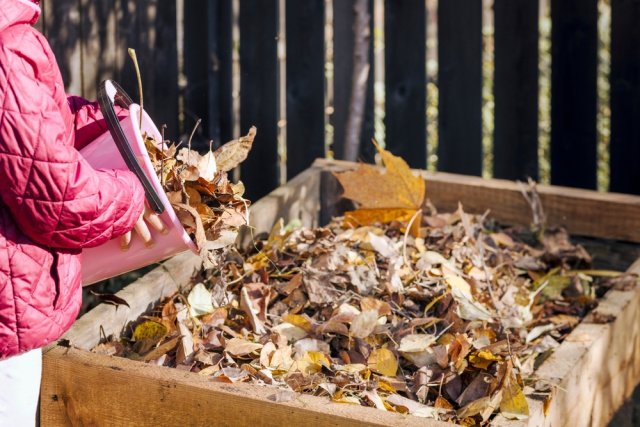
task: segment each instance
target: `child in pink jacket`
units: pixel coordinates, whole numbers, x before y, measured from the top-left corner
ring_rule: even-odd
[[[45,38],[32,27],[40,15],[39,2],[27,0],[0,0],[0,425],[34,425],[40,381],[41,348],[59,338],[74,322],[81,304],[81,248],[96,246],[129,232],[136,224],[140,227],[144,201],[143,189],[135,176],[128,171],[94,170],[77,151],[106,130],[96,105],[78,97],[67,97],[55,58]]]

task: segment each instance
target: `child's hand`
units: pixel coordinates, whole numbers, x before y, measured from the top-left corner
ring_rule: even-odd
[[[142,239],[147,247],[152,247],[154,243],[148,226],[150,225],[153,229],[163,234],[168,233],[168,229],[159,216],[150,209],[146,204],[143,212],[134,226],[134,230]],[[130,246],[132,235],[131,231],[121,237],[120,240],[122,250],[128,250]]]

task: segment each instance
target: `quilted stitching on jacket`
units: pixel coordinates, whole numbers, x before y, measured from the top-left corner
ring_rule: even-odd
[[[80,253],[82,248],[99,245],[130,230],[142,210],[144,193],[134,174],[124,171],[95,171],[76,150],[106,130],[96,104],[76,97],[66,97],[54,56],[43,36],[31,27],[39,15],[37,3],[26,0],[3,0],[0,9],[0,359],[41,347],[55,340],[71,326],[81,305],[80,278]]]

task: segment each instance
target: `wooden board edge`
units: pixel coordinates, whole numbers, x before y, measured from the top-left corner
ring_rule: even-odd
[[[386,426],[445,427],[451,425],[436,420],[392,413],[356,405],[331,403],[328,398],[298,394],[292,401],[276,403],[277,388],[246,384],[231,384],[215,382],[197,374],[135,362],[130,360],[96,354],[73,348],[54,347],[44,354],[40,412],[42,425],[90,425],[105,423],[116,425],[173,425],[180,423],[187,425],[248,425],[277,426],[281,425],[348,426]]]
[[[548,226],[563,226],[572,234],[636,242],[640,242],[640,196],[616,193],[607,193],[574,188],[544,185],[537,185]],[[460,201],[466,211],[481,214],[489,210],[492,217],[508,224],[528,226],[531,222],[531,207],[522,194],[527,187],[525,184],[512,181],[421,170],[415,170],[414,173],[422,175],[426,182],[427,196],[438,209],[448,211],[456,210]],[[314,162],[314,167],[332,171],[341,171],[355,168],[357,163],[324,159],[319,159]]]
[[[589,315],[574,329],[560,346],[535,372],[536,379],[553,386],[550,404],[545,414],[543,403],[528,397],[531,412],[529,420],[523,426],[606,425],[615,413],[632,394],[635,388],[640,382],[640,347],[640,312],[637,308],[640,304],[640,285],[625,291],[611,290],[606,294],[595,311],[599,316]],[[640,274],[640,258],[627,270],[631,273]],[[515,427],[520,424],[503,421],[496,425]]]

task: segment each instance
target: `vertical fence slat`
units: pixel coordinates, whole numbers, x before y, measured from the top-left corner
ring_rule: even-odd
[[[427,155],[426,134],[426,9],[424,0],[405,0],[401,1],[387,0],[385,4],[385,85],[385,123],[386,145],[393,153],[406,159],[411,166],[417,168],[425,168]]]
[[[640,2],[632,0],[613,0],[611,5],[612,9],[611,58],[611,102],[610,191],[640,194],[640,169],[638,165],[640,158],[640,8]]]
[[[355,17],[354,0],[333,0],[334,40],[334,109],[331,119],[334,129],[334,138],[333,149],[337,158],[343,158],[345,145],[345,139],[352,85],[354,42],[353,26]],[[360,142],[360,160],[372,162],[374,158],[375,150],[371,142],[374,135],[374,77],[373,65],[374,61],[373,54],[373,0],[368,3],[371,17],[371,38],[369,58],[370,68],[367,84],[364,118],[362,128]]]
[[[179,133],[178,122],[178,90],[176,2],[166,2],[158,0],[120,0],[117,28],[119,66],[120,72],[118,80],[135,101],[139,99],[135,71],[127,52],[128,46],[135,49],[142,76],[144,95],[144,107],[159,128],[163,124],[167,125],[166,137],[176,141]]]
[[[325,152],[324,141],[324,103],[325,83],[324,18],[324,0],[308,0],[303,2],[299,1],[286,1],[286,41],[287,47],[286,82],[287,153],[287,177],[291,178],[307,168],[316,157],[324,157]]]
[[[115,24],[116,20],[116,0],[110,0],[95,1],[91,0],[82,0],[81,22],[82,34],[82,74],[83,96],[89,99],[96,99],[98,85],[102,80],[115,78],[117,70],[117,57]]]
[[[231,140],[233,136],[232,79],[232,0],[209,0],[208,13],[209,20],[208,31],[208,78],[209,82],[208,99],[209,129],[209,136],[216,146]]]
[[[475,175],[480,175],[482,171],[482,130],[481,121],[482,97],[482,0],[440,0],[438,4],[438,48],[439,66],[438,70],[439,104],[438,170]]]
[[[529,177],[538,180],[538,43],[539,33],[538,28],[539,0],[495,0],[494,9],[495,34],[494,38],[495,54],[494,88],[495,116],[494,139],[494,176],[498,178],[523,180]]]
[[[257,134],[251,154],[243,164],[241,170],[241,176],[246,186],[248,198],[255,201],[279,185],[278,132],[278,92],[279,88],[277,47],[278,27],[278,0],[242,0],[240,4],[240,68],[241,72],[240,91],[240,117],[241,133],[245,134],[251,125],[257,125]]]
[[[192,148],[202,151],[208,148],[209,138],[208,130],[210,121],[208,105],[208,86],[209,82],[208,61],[208,14],[207,10],[211,2],[207,1],[205,5],[200,2],[192,2],[184,1],[184,34],[183,41],[184,63],[184,73],[186,80],[186,85],[184,89],[184,127],[181,133],[186,134],[191,133],[198,119],[202,120],[192,140]]]
[[[551,147],[551,184],[585,188],[596,188],[597,165],[596,158],[597,139],[596,128],[597,106],[597,0],[551,0],[552,29]]]
[[[202,120],[193,140],[193,147],[201,151],[209,150],[209,141],[213,141],[214,148],[232,139],[233,122],[232,117],[232,49],[232,12],[231,0],[208,0],[204,12],[202,3],[184,2],[184,70],[187,82],[184,93],[185,103],[185,120],[183,132],[191,132],[198,118]]]
[[[46,4],[47,20],[46,36],[58,63],[67,93],[75,95],[82,95],[82,72],[81,67],[82,59],[81,36],[81,18],[79,5],[77,0],[48,0]]]

